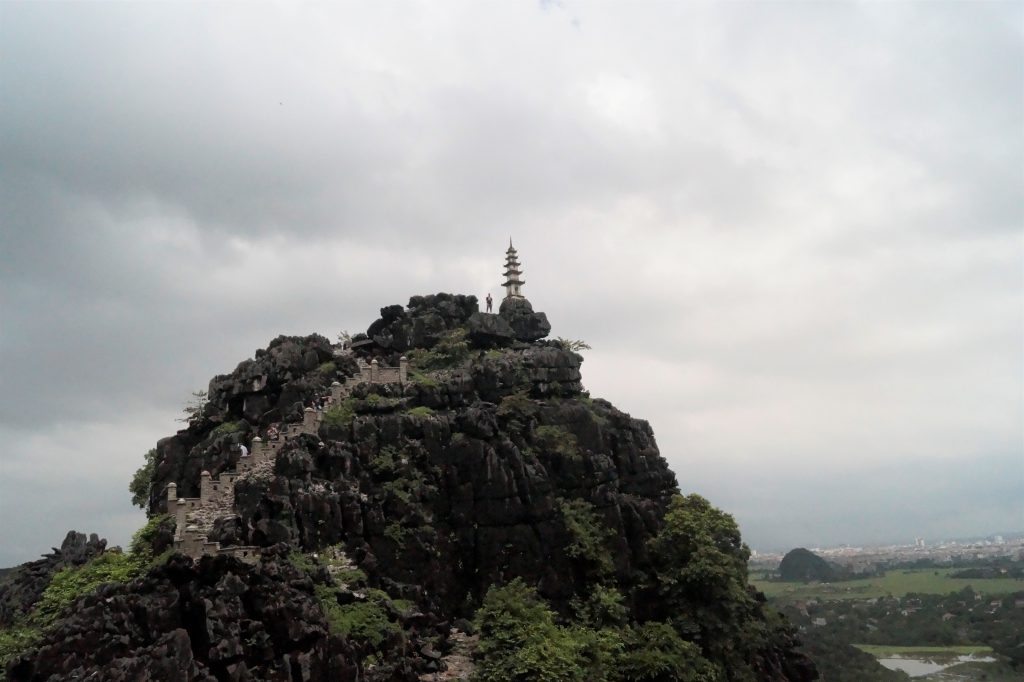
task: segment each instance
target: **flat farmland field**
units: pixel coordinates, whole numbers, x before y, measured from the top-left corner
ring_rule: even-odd
[[[759,580],[751,580],[752,584],[766,594],[769,598],[802,600],[811,599],[865,599],[888,596],[903,596],[910,593],[945,594],[958,591],[968,586],[977,592],[989,595],[1000,595],[1024,590],[1024,580],[1006,578],[986,579],[974,579],[953,578],[948,575],[961,569],[942,568],[938,569],[898,569],[888,571],[885,576],[833,583],[790,583]]]

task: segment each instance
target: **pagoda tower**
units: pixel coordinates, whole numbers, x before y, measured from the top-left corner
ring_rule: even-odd
[[[520,289],[526,282],[520,279],[522,273],[518,259],[516,249],[512,246],[512,242],[510,238],[509,248],[506,253],[505,273],[504,273],[506,280],[503,285],[507,292],[505,299],[524,299]]]

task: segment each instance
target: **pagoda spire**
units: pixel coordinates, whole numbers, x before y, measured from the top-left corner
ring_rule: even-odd
[[[503,285],[507,290],[506,299],[519,299],[524,298],[521,292],[521,288],[525,283],[520,277],[522,273],[518,259],[516,250],[513,246],[510,237],[509,247],[506,253],[505,271],[504,276],[506,280]]]

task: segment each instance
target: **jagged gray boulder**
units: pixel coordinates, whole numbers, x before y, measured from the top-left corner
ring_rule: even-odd
[[[500,317],[506,321],[512,329],[517,340],[525,342],[532,342],[544,338],[549,334],[551,326],[543,312],[534,312],[532,306],[526,298],[507,298],[502,301],[499,310]]]
[[[466,325],[468,338],[478,347],[502,346],[508,346],[516,340],[515,332],[505,319],[498,315],[487,313],[475,312],[467,321]]]

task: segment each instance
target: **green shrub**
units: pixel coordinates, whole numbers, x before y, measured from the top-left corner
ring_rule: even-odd
[[[397,398],[390,398],[376,393],[372,393],[367,396],[367,403],[372,408],[393,408],[398,406],[401,402],[401,400]]]
[[[565,526],[574,540],[566,547],[566,555],[584,563],[590,578],[600,578],[611,573],[614,569],[608,549],[608,543],[612,535],[611,530],[602,524],[591,504],[582,499],[560,500],[559,506]]]
[[[544,425],[535,428],[535,437],[541,447],[548,452],[553,452],[570,459],[577,459],[581,456],[575,435],[562,426]]]
[[[218,437],[238,432],[244,430],[246,427],[243,421],[235,421],[231,422],[225,422],[213,429],[210,434],[211,437]]]
[[[408,410],[408,414],[419,417],[428,417],[434,415],[434,410],[427,406],[418,406]]]
[[[168,514],[160,514],[149,519],[146,524],[135,532],[129,545],[131,554],[140,564],[155,565],[161,557],[173,552],[173,548],[166,549],[158,557],[154,547],[154,543],[163,525],[168,531],[173,532],[174,522],[173,517]]]
[[[144,456],[144,463],[135,473],[129,485],[129,491],[132,495],[132,504],[144,509],[149,505],[149,494],[153,476],[155,472],[157,452],[155,448],[151,448]]]
[[[519,577],[506,586],[490,587],[476,616],[476,625],[480,635],[478,650],[480,661],[473,679],[479,682],[567,682],[583,680],[583,672],[578,660],[578,642],[566,630],[555,625],[553,612]]]
[[[367,600],[341,606],[338,601],[338,588],[326,585],[315,585],[315,593],[325,615],[330,633],[354,640],[367,643],[377,649],[392,635],[400,632],[399,626],[389,620],[384,604],[388,599],[386,594],[375,590],[367,590]]]
[[[369,469],[378,477],[387,476],[392,476],[396,474],[400,466],[401,454],[392,446],[384,446],[370,460],[368,464]]]
[[[34,610],[34,617],[37,622],[46,625],[53,622],[75,599],[95,591],[100,585],[117,582],[127,582],[139,576],[148,563],[133,555],[115,551],[107,551],[82,566],[66,568],[56,573],[42,595]]]
[[[352,424],[355,414],[355,399],[351,398],[347,398],[329,408],[323,412],[322,423],[327,426],[337,428],[344,428]]]
[[[337,370],[336,364],[332,361],[328,361],[321,364],[317,369],[318,372],[323,375],[329,377],[335,374]]]
[[[414,383],[429,388],[437,388],[440,384],[435,378],[421,371],[410,370],[409,375],[409,379]]]
[[[497,412],[498,416],[531,417],[537,414],[540,409],[537,402],[529,398],[527,391],[523,390],[503,397],[498,407]]]
[[[13,624],[8,627],[0,630],[0,680],[5,679],[4,671],[9,663],[23,653],[35,646],[42,637],[42,627],[20,624]]]
[[[393,522],[386,525],[384,531],[384,536],[400,547],[404,546],[406,531],[398,522]]]
[[[589,627],[598,628],[610,626],[619,626],[624,625],[628,617],[628,610],[623,603],[625,597],[615,588],[598,584],[593,586],[585,598],[575,597],[569,603],[579,622]]]
[[[575,340],[559,337],[553,341],[553,343],[564,350],[578,353],[583,350],[590,350],[592,346],[581,340]]]
[[[430,370],[448,369],[461,365],[469,358],[470,352],[469,345],[466,339],[466,328],[456,328],[443,335],[431,349],[412,349],[406,355],[410,365],[419,371]]]
[[[623,634],[623,647],[616,663],[618,673],[624,682],[659,682],[663,680],[672,680],[680,682],[716,682],[720,679],[714,667],[701,656],[700,648],[695,644],[682,640],[671,626],[658,622],[649,622],[637,628],[627,628]]]

